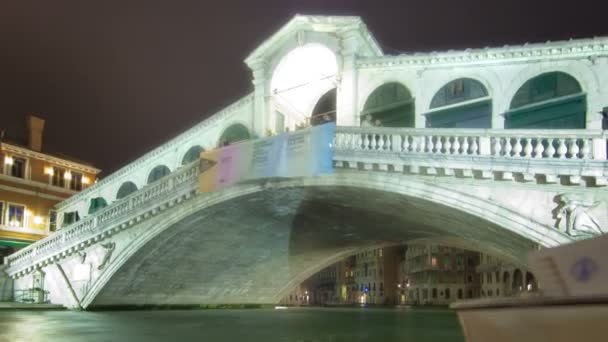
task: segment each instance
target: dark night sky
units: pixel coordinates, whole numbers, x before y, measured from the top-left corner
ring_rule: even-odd
[[[387,53],[439,50],[502,45],[608,35],[607,1],[511,0],[403,0],[399,1],[325,0],[162,1],[158,0],[134,1],[119,0],[90,1],[74,0],[33,1],[27,0],[0,0],[0,129],[6,129],[10,137],[23,136],[25,113],[34,112],[47,120],[44,145],[48,152],[58,152],[92,162],[107,174],[251,91],[250,74],[242,60],[259,44],[297,13],[307,14],[360,15]]]

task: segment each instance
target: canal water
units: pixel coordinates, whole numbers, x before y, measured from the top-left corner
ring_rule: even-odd
[[[464,342],[463,336],[455,313],[447,310],[433,309],[296,308],[285,310],[228,310],[85,312],[57,311],[0,311],[0,341],[56,342],[93,341],[127,341],[131,342],[150,341],[220,341],[309,342],[374,341],[391,342],[396,341],[419,342]]]

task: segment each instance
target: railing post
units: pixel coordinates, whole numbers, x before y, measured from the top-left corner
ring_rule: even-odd
[[[491,140],[489,136],[480,136],[479,139],[479,154],[482,155],[491,155]]]
[[[605,160],[607,159],[606,142],[606,136],[601,136],[603,137],[593,138],[593,159],[596,160]]]
[[[392,138],[391,147],[392,151],[397,152],[402,152],[402,138],[400,134],[392,134]],[[403,151],[406,152],[408,151]]]

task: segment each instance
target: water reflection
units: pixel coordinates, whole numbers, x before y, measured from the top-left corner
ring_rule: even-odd
[[[253,341],[309,342],[368,341],[459,342],[464,341],[455,313],[446,310],[430,309],[340,309],[301,308],[285,310],[236,310],[89,312],[52,311],[42,312],[0,312],[0,341],[54,342],[91,341]]]

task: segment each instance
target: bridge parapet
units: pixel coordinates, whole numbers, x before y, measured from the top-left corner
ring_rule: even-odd
[[[338,127],[334,143],[336,167],[353,168],[361,168],[368,170],[395,171],[436,175],[487,178],[506,180],[534,181],[541,184],[560,183],[570,185],[585,183],[589,186],[605,186],[608,182],[606,152],[607,134],[600,130],[514,130],[402,128],[364,127]]]
[[[192,196],[197,189],[198,162],[194,162],[155,182],[93,214],[80,221],[60,230],[46,238],[11,255],[6,258],[7,272],[12,275],[17,273],[30,271],[37,267],[41,267],[54,262],[64,256],[73,254],[86,247],[131,226],[176,204]]]

